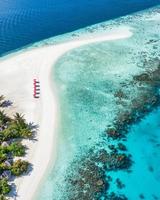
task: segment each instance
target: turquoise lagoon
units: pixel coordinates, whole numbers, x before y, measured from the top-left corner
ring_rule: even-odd
[[[117,145],[118,141],[107,138],[106,129],[108,126],[112,126],[117,116],[126,111],[130,111],[134,100],[141,101],[143,92],[146,96],[148,93],[154,95],[154,92],[159,95],[158,91],[160,86],[159,79],[156,85],[156,89],[143,83],[133,82],[134,77],[140,74],[147,73],[152,73],[160,64],[160,7],[154,7],[154,8],[128,16],[102,23],[57,38],[46,40],[45,43],[62,42],[70,39],[74,37],[82,37],[85,35],[95,34],[109,31],[121,26],[128,26],[133,33],[131,38],[92,44],[78,48],[68,52],[59,59],[54,67],[53,74],[53,78],[57,88],[60,105],[60,114],[61,118],[59,128],[58,154],[56,164],[49,172],[41,185],[37,199],[40,200],[65,200],[78,199],[77,192],[86,193],[87,191],[76,191],[74,198],[70,193],[74,192],[74,186],[68,183],[68,176],[75,176],[79,179],[78,169],[81,165],[80,159],[89,155],[90,150],[97,152],[103,149],[110,151],[108,144]],[[142,114],[138,121],[129,126],[127,136],[120,141],[127,147],[127,154],[131,154],[133,163],[129,170],[121,170],[106,172],[112,179],[107,192],[114,192],[118,195],[117,200],[125,199],[119,195],[124,194],[128,200],[144,199],[151,200],[160,199],[160,120],[160,111],[157,105],[148,112]],[[118,188],[116,182],[118,177],[125,186],[122,189]],[[103,195],[93,198],[80,198],[83,199],[112,199],[103,196]],[[124,96],[120,99],[115,95],[117,91],[123,91]]]

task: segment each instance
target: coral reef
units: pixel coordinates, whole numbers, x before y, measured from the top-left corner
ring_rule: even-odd
[[[68,193],[68,199],[74,199],[97,200],[103,198],[106,200],[125,200],[128,198],[123,195],[119,196],[113,192],[109,193],[110,184],[113,184],[112,179],[109,175],[109,171],[127,170],[125,171],[129,172],[133,163],[131,155],[128,154],[126,146],[120,141],[125,141],[130,127],[135,123],[139,122],[146,114],[150,112],[155,108],[160,105],[160,94],[159,90],[160,84],[160,62],[156,60],[156,68],[153,70],[150,69],[138,75],[133,76],[133,80],[129,83],[132,88],[136,89],[137,96],[133,96],[129,99],[130,103],[127,107],[123,107],[123,108],[116,117],[112,125],[109,126],[106,130],[108,145],[109,151],[103,148],[98,150],[98,151],[94,148],[92,149],[81,158],[81,160],[77,160],[72,163],[72,173],[66,173],[71,175],[65,178],[68,185],[67,195]],[[126,98],[125,94],[122,89],[116,92],[114,96],[121,99]],[[120,190],[125,187],[121,180],[117,178],[115,183]],[[118,144],[114,145],[108,141],[117,141]],[[145,197],[141,194],[140,197],[142,199]],[[143,91],[140,89],[143,85]],[[77,174],[73,174],[74,171]],[[103,137],[106,137],[104,134]],[[124,153],[120,153],[123,151]]]

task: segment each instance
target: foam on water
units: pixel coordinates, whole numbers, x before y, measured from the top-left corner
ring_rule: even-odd
[[[71,166],[76,162],[76,158],[81,157],[91,148],[97,149],[102,148],[107,149],[110,141],[104,141],[104,132],[107,126],[113,123],[116,116],[127,108],[129,111],[131,102],[134,98],[138,98],[145,88],[141,88],[131,83],[133,76],[148,70],[155,70],[158,61],[160,57],[159,35],[160,31],[159,17],[154,17],[159,15],[159,6],[153,9],[140,13],[90,27],[70,34],[65,37],[57,39],[58,43],[66,40],[71,37],[83,37],[87,34],[95,34],[113,30],[118,26],[127,26],[131,27],[133,34],[131,38],[114,41],[92,44],[70,51],[60,58],[54,67],[53,75],[59,91],[59,95],[61,112],[61,121],[59,133],[60,137],[59,141],[58,156],[56,164],[47,177],[41,187],[40,193],[37,198],[39,200],[43,199],[48,200],[54,199],[59,200],[63,200],[68,187],[66,182],[67,173],[72,170]],[[131,169],[133,172],[129,173],[125,172],[118,172],[110,173],[113,179],[120,178],[126,187],[120,191],[116,188],[115,184],[111,184],[110,190],[119,194],[123,193],[127,196],[129,200],[134,200],[144,196],[148,200],[160,198],[158,188],[160,188],[158,163],[160,158],[158,154],[160,137],[158,133],[159,125],[159,111],[155,111],[141,122],[133,126],[127,138],[126,145],[129,153],[132,154],[134,163]],[[127,97],[125,101],[119,102],[115,99],[114,94],[122,88]],[[44,43],[54,43],[56,39],[50,39]]]

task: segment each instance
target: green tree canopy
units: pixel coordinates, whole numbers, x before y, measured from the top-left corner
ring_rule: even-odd
[[[22,175],[22,174],[27,172],[29,164],[27,161],[24,161],[20,159],[16,161],[15,161],[12,166],[11,171],[13,175],[18,176]]]
[[[9,183],[8,185],[7,179],[3,178],[4,179],[0,179],[0,194],[4,195],[9,193],[11,189]]]

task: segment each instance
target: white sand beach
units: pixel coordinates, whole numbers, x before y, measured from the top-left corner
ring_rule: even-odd
[[[34,195],[43,177],[48,170],[50,163],[54,163],[56,159],[56,144],[57,136],[56,131],[59,118],[58,111],[58,102],[54,90],[55,92],[54,84],[51,75],[52,68],[58,59],[66,52],[70,50],[90,43],[121,39],[131,37],[132,33],[129,27],[120,27],[115,30],[105,34],[94,35],[90,37],[81,38],[61,44],[44,46],[22,51],[0,59],[0,93],[6,96],[6,97],[14,102],[13,112],[17,111],[24,114],[28,122],[33,122],[39,125],[39,130],[37,134],[37,141],[24,141],[28,148],[26,159],[33,164],[33,169],[29,175],[20,178],[15,181],[17,188],[17,200],[30,200],[34,198]],[[33,81],[34,77],[40,81],[41,94],[39,99],[33,99]]]

